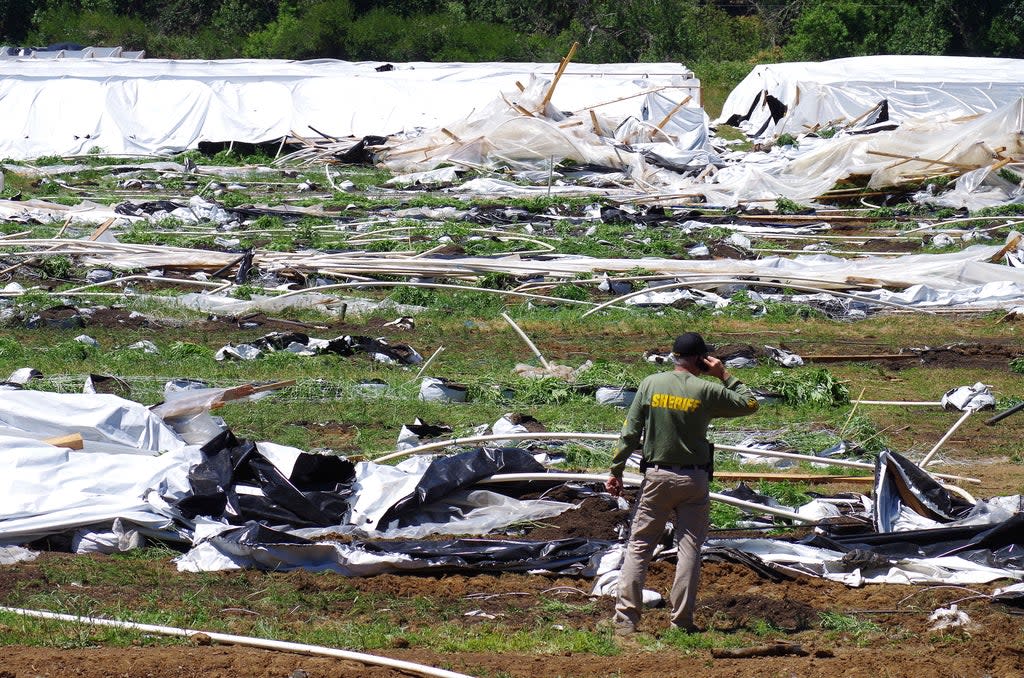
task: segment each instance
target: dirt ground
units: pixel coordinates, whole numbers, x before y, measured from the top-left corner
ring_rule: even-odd
[[[768,580],[743,565],[710,561],[704,565],[696,620],[714,637],[742,635],[751,657],[719,657],[722,642],[695,643],[686,650],[665,633],[669,618],[664,608],[648,610],[640,627],[640,639],[615,639],[619,653],[606,656],[590,653],[431,653],[402,642],[370,654],[437,667],[482,678],[710,677],[715,678],[787,677],[919,677],[1006,678],[1024,676],[1024,611],[995,602],[987,594],[1006,581],[972,587],[877,585],[856,589],[818,579]],[[0,678],[80,677],[329,678],[392,678],[416,674],[345,659],[215,644],[109,647],[98,644],[83,648],[0,647]],[[417,597],[483,614],[460,617],[466,635],[490,617],[509,630],[564,626],[594,630],[611,616],[612,600],[589,596],[592,581],[534,575],[453,575],[437,576],[384,575],[343,581],[365,592]],[[1023,349],[1010,341],[974,341],[931,347],[906,347],[906,357],[867,342],[828,351],[795,344],[792,349],[809,356],[809,362],[876,361],[881,369],[897,371],[911,365],[955,368],[967,361],[976,366],[1002,368]],[[958,466],[940,469],[982,479],[980,497],[1018,493],[1024,485],[1024,466],[989,457],[971,442],[976,436],[1007,435],[1024,421],[1024,414],[995,430],[971,420],[947,444]],[[615,539],[626,514],[597,497],[531,531],[526,538],[541,540],[574,537]],[[0,600],[9,601],[14,593],[46,581],[42,568],[48,560],[97,557],[47,552],[34,562],[0,567]],[[249,330],[255,337],[270,331],[303,330],[299,323],[254,316],[207,320],[201,331]],[[255,588],[270,576],[298,589],[340,586],[341,577],[299,571],[283,573],[243,572]],[[151,320],[111,308],[84,319],[83,324],[149,329]],[[93,587],[87,593],[95,599],[137,610],[144,592],[123,587]],[[954,603],[972,619],[968,626],[932,631],[931,613]],[[653,564],[647,586],[667,595],[675,564],[660,560]],[[171,562],[162,564],[170,598],[193,587],[195,575],[177,574]],[[538,602],[551,596],[588,611],[553,620]],[[870,624],[844,631],[821,628],[821,613],[838,613]],[[76,322],[71,311],[55,309],[39,318],[45,325],[63,327]],[[353,434],[340,423],[318,425],[340,446]],[[322,336],[355,329],[339,323],[305,330]],[[725,348],[758,353],[749,343]],[[830,489],[866,492],[864,485]],[[224,600],[233,595],[225,582]],[[758,633],[766,624],[776,630]]]
[[[651,678],[700,675],[718,678],[842,676],[852,678],[875,678],[879,676],[1007,677],[1024,675],[1024,610],[996,603],[987,595],[994,587],[875,585],[854,589],[816,578],[771,580],[740,564],[710,561],[704,564],[696,619],[710,637],[745,635],[741,644],[752,657],[727,657],[709,643],[685,650],[671,644],[665,608],[648,609],[641,624],[639,638],[615,639],[619,652],[609,657],[593,654],[437,653],[411,647],[404,640],[370,654],[475,676],[529,678],[624,676]],[[590,580],[532,575],[385,575],[354,579],[302,571],[267,573],[246,571],[241,575],[254,590],[270,576],[300,591],[326,590],[344,583],[362,592],[428,598],[441,609],[474,610],[458,622],[468,635],[476,624],[499,623],[510,631],[562,624],[595,631],[612,613],[612,600],[589,595]],[[417,674],[342,658],[320,657],[199,641],[176,646],[94,647],[70,649],[5,646],[0,661],[0,678],[79,677],[328,678],[393,678]],[[601,496],[591,496],[570,511],[529,532],[524,538],[540,540],[571,536],[612,539],[628,514]],[[46,552],[36,562],[0,567],[0,600],[44,582],[47,560],[105,557]],[[96,600],[122,601],[127,610],[146,593],[135,588],[88,586],[85,593]],[[932,631],[931,612],[954,603],[971,617],[969,626]],[[195,575],[175,573],[173,563],[156,563],[168,599],[193,586]],[[675,563],[657,559],[652,565],[647,587],[668,594]],[[240,573],[213,573],[214,583],[204,578],[204,594],[226,600],[239,593],[228,585]],[[821,628],[821,613],[839,613],[874,626],[843,631]],[[1015,467],[1001,466],[978,470],[995,483],[1020,484],[1024,472]],[[555,618],[539,603],[556,598],[574,609],[565,619]],[[761,635],[751,632],[766,623],[775,630]]]

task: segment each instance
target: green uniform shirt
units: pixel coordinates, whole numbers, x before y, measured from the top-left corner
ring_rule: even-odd
[[[759,405],[752,391],[736,377],[731,376],[721,385],[683,371],[676,370],[649,376],[642,381],[626,417],[611,466],[611,474],[620,478],[629,455],[637,449],[643,436],[643,456],[648,464],[681,465],[704,465],[711,462],[711,447],[706,435],[711,418],[744,416],[756,412]]]

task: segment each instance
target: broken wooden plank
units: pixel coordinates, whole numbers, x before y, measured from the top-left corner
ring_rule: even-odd
[[[115,222],[116,218],[112,217],[105,221],[98,227],[95,229],[88,239],[90,241],[96,241],[102,234],[108,230],[111,225]]]
[[[692,99],[692,96],[688,95],[681,101],[673,107],[670,111],[655,127],[660,130],[667,124],[676,113]]]
[[[80,432],[71,434],[46,438],[41,441],[54,446],[76,450],[82,450],[84,446],[84,441]]]
[[[562,59],[551,83],[537,111],[542,113],[550,102],[555,88],[575,54],[579,46],[579,42],[574,42],[571,47],[567,56]]]
[[[923,158],[919,156],[910,156],[879,151],[868,150],[867,154],[900,159],[904,162],[918,161],[928,164],[937,164],[964,170],[969,170],[976,169],[976,166],[950,162],[936,159]]]

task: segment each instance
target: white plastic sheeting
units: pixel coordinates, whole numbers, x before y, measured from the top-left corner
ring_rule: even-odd
[[[425,172],[447,162],[463,168],[506,168],[523,171],[551,168],[565,161],[625,169],[630,174],[641,175],[645,173],[643,157],[635,152],[620,150],[620,146],[627,145],[636,150],[648,149],[672,157],[678,150],[702,152],[703,167],[709,156],[707,118],[702,109],[684,106],[694,99],[690,95],[670,98],[661,90],[649,93],[640,101],[634,102],[634,113],[627,116],[610,116],[604,111],[567,115],[546,101],[551,82],[534,76],[521,91],[514,87],[498,92],[489,104],[463,119],[452,120],[428,133],[390,143],[379,155],[380,163],[396,173]]]
[[[1000,154],[1010,157],[1024,157],[1024,99],[1018,96],[992,111],[967,121],[934,119],[908,121],[898,129],[867,135],[849,135],[817,141],[786,164],[778,177],[787,178],[825,176],[832,182],[855,175],[869,175],[868,187],[881,187],[895,185],[914,177],[984,167],[995,162]]]
[[[106,153],[169,154],[195,147],[202,141],[269,142],[292,134],[313,135],[312,129],[336,137],[383,135],[434,127],[468,116],[492,100],[496,92],[536,76],[552,78],[558,64],[526,63],[403,63],[381,71],[382,62],[251,60],[206,61],[149,59],[134,61],[119,59],[61,60],[0,59],[0,157],[27,159],[47,155],[76,155],[99,146]],[[567,111],[602,104],[601,111],[613,115],[638,111],[641,103],[634,95],[651,90],[674,90],[699,102],[699,82],[681,64],[570,64],[559,83],[551,103]]]
[[[171,513],[167,512],[161,497],[179,496],[187,490],[186,475],[189,466],[202,460],[197,447],[182,447],[158,456],[90,450],[74,451],[26,439],[6,436],[0,439],[0,466],[5,470],[0,479],[0,544],[18,544],[73,528],[86,527],[107,531],[116,519],[169,539],[178,533]],[[53,417],[71,414],[70,407],[50,411]],[[83,418],[79,413],[74,419],[82,422]],[[80,400],[97,396],[78,396]]]
[[[852,568],[843,561],[844,552],[807,545],[768,539],[710,539],[707,545],[732,548],[757,556],[767,562],[798,574],[811,574],[856,588],[868,584],[942,584],[961,585],[989,583],[1003,579],[1024,577],[1024,572],[984,566],[956,556],[896,559],[884,566],[869,568]]]
[[[827,126],[831,123],[846,124],[859,119],[883,100],[887,100],[890,119],[899,122],[917,118],[946,121],[991,111],[1024,95],[1024,60],[916,55],[881,55],[839,59],[821,62],[802,62],[758,65],[728,96],[716,124],[737,118],[749,118],[742,125],[748,132],[768,136],[785,133],[800,134],[815,126]],[[776,123],[772,118],[765,96],[771,96],[786,107],[786,114]]]
[[[68,435],[78,433],[82,435],[86,451],[138,454],[154,456],[163,452],[181,450],[186,445],[162,420],[140,404],[109,394],[59,394],[37,391],[13,390],[0,392],[0,434],[35,439]]]

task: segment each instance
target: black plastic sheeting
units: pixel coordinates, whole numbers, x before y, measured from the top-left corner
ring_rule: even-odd
[[[956,555],[976,564],[999,569],[1024,570],[1024,514],[1017,514],[1003,522],[995,524],[964,526],[907,531],[895,533],[866,535],[837,538],[815,535],[800,542],[808,545],[831,549],[865,558],[869,554],[886,560],[930,558]]]
[[[422,560],[428,560],[447,569],[466,569],[511,572],[525,572],[539,569],[558,571],[574,566],[587,564],[593,555],[606,550],[615,542],[577,538],[532,541],[501,539],[457,539],[449,541],[425,541],[421,540],[360,542],[354,544],[369,552],[380,554],[399,554]]]
[[[475,485],[477,481],[501,473],[545,473],[547,469],[528,452],[519,448],[479,448],[462,453],[436,459],[430,464],[411,494],[400,499],[387,510],[377,524],[384,525],[406,513],[412,512],[422,506],[443,498],[458,490]]]
[[[475,571],[526,572],[541,570],[564,573],[587,566],[593,557],[607,550],[615,542],[577,538],[537,541],[498,539],[463,539],[442,541],[422,540],[352,541],[349,546],[385,560],[392,556],[403,556],[402,573]],[[222,532],[214,538],[221,549],[230,552],[244,552],[243,548],[231,548],[231,544],[247,547],[260,547],[270,551],[287,550],[289,546],[314,547],[319,543],[251,522],[243,527]],[[316,569],[330,569],[330,561],[316,563]],[[404,562],[405,557],[417,562],[422,566]],[[275,561],[274,568],[280,570],[281,564]]]
[[[355,476],[353,463],[341,457],[301,453],[287,477],[257,450],[255,443],[238,439],[228,430],[201,447],[205,460],[190,470],[188,478],[193,493],[173,503],[183,516],[190,519],[200,515],[223,519],[232,524],[242,524],[252,521],[292,527],[327,527],[341,523],[348,510],[352,484]],[[239,491],[239,486],[258,488],[259,492]]]
[[[359,353],[379,354],[399,363],[408,365],[417,364],[421,358],[412,347],[406,344],[391,344],[384,339],[353,335],[334,338],[330,340],[323,346],[310,346],[311,338],[306,334],[295,331],[272,332],[245,344],[266,352],[282,351],[287,349],[294,344],[299,344],[318,354],[330,353],[346,357]]]
[[[949,492],[927,472],[901,455],[888,450],[879,454],[876,461],[874,494],[875,530],[880,533],[892,532],[903,505],[908,506],[922,516],[940,522],[950,522],[965,517],[975,506],[961,497]]]

